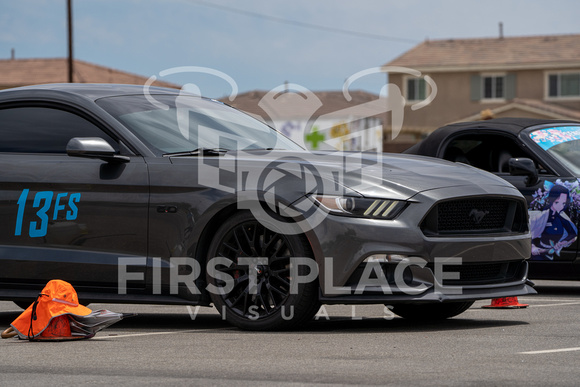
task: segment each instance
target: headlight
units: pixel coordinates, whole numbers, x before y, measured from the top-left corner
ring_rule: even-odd
[[[319,195],[310,197],[319,205],[332,214],[390,220],[395,218],[403,209],[407,205],[405,201],[382,199],[372,199],[351,197],[322,195]]]

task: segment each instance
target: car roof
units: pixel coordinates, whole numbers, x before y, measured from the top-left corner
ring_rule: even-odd
[[[47,84],[26,86],[8,89],[0,90],[0,98],[5,98],[11,96],[23,95],[34,96],[47,96],[59,94],[62,95],[66,94],[93,100],[105,97],[128,95],[143,94],[145,85],[111,84],[68,83],[60,83],[58,84]],[[150,86],[149,92],[155,94],[178,94],[179,90],[175,89]]]
[[[580,122],[565,120],[542,119],[528,118],[497,118],[483,121],[461,122],[449,124],[439,128],[434,131],[426,138],[405,151],[403,153],[424,155],[436,157],[441,144],[450,136],[458,132],[466,130],[476,130],[480,129],[501,131],[516,136],[522,131],[527,128],[535,126],[546,125],[580,124]]]

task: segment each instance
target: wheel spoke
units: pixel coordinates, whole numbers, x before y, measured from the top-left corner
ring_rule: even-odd
[[[267,296],[265,301],[263,291],[262,287],[263,288],[262,284],[260,284],[257,295],[257,297],[259,300],[266,314],[267,314],[272,310],[271,306],[267,300]]]
[[[267,255],[269,256],[273,256],[277,255],[275,253],[271,254],[268,253],[272,248],[272,246],[280,240],[280,236],[278,234],[274,234],[268,239],[270,240],[266,240],[266,236],[264,239],[265,239],[264,248],[264,253],[267,253]]]
[[[238,255],[241,251],[243,254],[244,250],[243,246],[238,236],[238,229],[234,229],[234,231],[232,234],[236,243],[238,247],[236,249],[236,255]]]
[[[289,277],[290,275],[290,269],[285,267],[284,268],[278,269],[272,269],[271,272],[277,276],[282,277]]]
[[[253,246],[253,253],[256,257],[258,255],[257,250],[258,247],[260,247],[255,245],[259,244],[259,238],[257,238],[258,230],[258,225],[254,225],[253,229],[252,242],[251,246]]]
[[[245,273],[237,278],[234,278],[234,289],[240,285],[245,283],[249,283],[249,275],[246,273]]]
[[[241,292],[238,297],[233,298],[233,300],[230,299],[230,307],[235,307],[246,294],[245,292]]]
[[[287,293],[279,289],[271,284],[268,284],[268,290],[273,299],[275,299],[276,298],[274,294],[272,293],[276,293],[276,295],[283,298],[284,297],[288,294]]]
[[[268,284],[266,287],[269,299],[271,304],[275,306],[278,304],[274,295],[272,292],[272,287]]]
[[[285,242],[281,240],[278,240],[277,244],[276,242],[276,247],[275,251],[270,255],[273,257],[279,257],[279,256],[284,254],[285,252],[287,255],[287,246]]]
[[[246,291],[244,291],[243,296],[244,294],[243,300],[244,298],[244,304],[242,312],[242,315],[245,315],[249,309],[249,304],[248,306],[249,300],[249,284],[247,288],[246,286]]]
[[[224,242],[223,244],[223,248],[224,247],[234,252],[235,254],[238,250],[238,249]]]
[[[245,291],[241,291],[237,297],[231,297],[227,299],[230,300],[230,306],[233,307],[239,304],[242,299],[244,300],[243,312],[245,313],[246,307],[246,302],[247,294],[249,294]]]
[[[224,238],[216,254],[235,261],[231,266],[220,265],[218,270],[234,277],[234,286],[230,292],[221,296],[233,312],[245,317],[258,313],[260,318],[266,317],[278,311],[288,297],[290,289],[290,259],[293,255],[285,236],[273,232],[256,221],[250,221],[235,226]],[[250,274],[247,266],[238,265],[236,260],[240,257],[268,257],[268,265],[262,268],[258,274],[256,289],[250,289]],[[236,278],[237,273],[241,274]]]
[[[289,277],[285,276],[272,275],[270,278],[272,278],[271,279],[270,283],[275,282],[271,280],[275,280],[280,283],[281,287],[287,288],[289,289],[291,284],[290,281]]]
[[[254,238],[249,236],[248,231],[248,227],[240,227],[241,231],[243,234],[246,243],[249,249],[248,254],[248,256],[256,256],[256,249],[254,243]],[[254,234],[255,232],[256,227],[255,226],[250,228],[254,230]]]
[[[269,264],[271,268],[276,268],[282,266],[284,269],[289,270],[286,266],[289,264],[290,258],[289,256],[272,256],[274,257],[269,257]],[[282,269],[278,269],[276,270],[280,270]]]

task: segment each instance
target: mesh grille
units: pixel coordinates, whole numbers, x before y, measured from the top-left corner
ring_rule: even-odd
[[[470,230],[491,230],[504,228],[506,224],[506,217],[509,206],[509,202],[501,199],[470,199],[466,200],[461,200],[445,202],[439,204],[437,223],[439,231]]]

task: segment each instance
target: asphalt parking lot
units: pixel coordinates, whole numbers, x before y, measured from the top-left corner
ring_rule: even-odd
[[[98,333],[95,338],[83,341],[34,343],[13,338],[0,341],[0,386],[56,385],[273,385],[297,385],[512,386],[577,386],[580,375],[576,362],[580,359],[580,330],[577,325],[580,308],[580,282],[536,281],[539,295],[518,299],[531,305],[527,309],[507,310],[481,309],[490,301],[479,301],[459,317],[436,323],[412,323],[392,315],[380,305],[360,306],[327,306],[302,331],[269,333],[240,331],[226,324],[213,309],[141,305],[90,305],[91,310],[106,309],[118,312],[136,312],[138,316],[124,320]],[[0,302],[0,327],[6,328],[22,311],[10,302]]]

